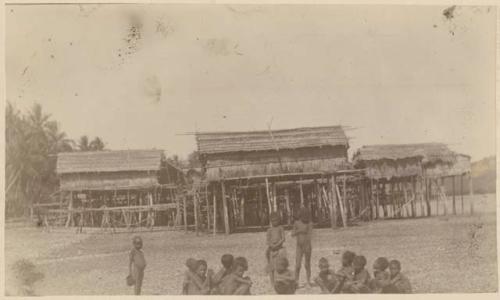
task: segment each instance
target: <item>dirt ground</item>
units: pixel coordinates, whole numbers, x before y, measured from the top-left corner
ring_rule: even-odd
[[[351,250],[366,256],[370,273],[372,263],[377,256],[401,260],[403,271],[410,279],[415,293],[495,292],[498,288],[496,230],[495,195],[479,196],[475,199],[475,216],[442,216],[429,218],[379,221],[364,223],[344,229],[315,229],[313,239],[313,275],[318,272],[317,263],[320,257],[326,257],[336,270],[339,266],[341,253],[345,250]],[[132,294],[133,290],[124,284],[128,269],[128,253],[134,233],[107,234],[97,233],[75,234],[74,230],[44,232],[31,228],[7,228],[5,234],[6,278],[7,292],[16,295],[16,278],[11,266],[20,259],[30,259],[44,275],[44,279],[36,283],[34,288],[37,295],[109,295]],[[265,232],[235,234],[228,236],[196,235],[192,233],[161,231],[140,233],[144,241],[144,250],[148,264],[143,285],[143,294],[160,295],[180,293],[185,260],[190,257],[208,260],[209,268],[218,269],[220,256],[225,253],[246,257],[249,262],[248,276],[253,279],[252,294],[273,294],[265,270]],[[295,251],[293,238],[287,233],[286,249],[293,269]],[[297,292],[304,294],[319,293],[319,288],[303,289]],[[301,273],[301,283],[306,275]]]

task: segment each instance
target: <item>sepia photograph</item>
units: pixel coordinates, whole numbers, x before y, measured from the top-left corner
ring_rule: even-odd
[[[5,35],[5,121],[4,243],[4,296],[173,295],[266,295],[498,293],[496,170],[496,103],[497,7],[465,5],[391,5],[187,3],[4,3]]]

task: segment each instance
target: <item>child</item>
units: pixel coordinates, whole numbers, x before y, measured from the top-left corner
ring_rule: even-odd
[[[271,215],[271,226],[267,232],[267,243],[268,247],[266,251],[266,255],[268,264],[268,269],[270,276],[271,285],[274,286],[274,274],[276,261],[281,257],[286,257],[286,252],[283,244],[285,241],[285,232],[283,228],[280,224],[280,219],[279,215],[274,211]]]
[[[211,286],[211,278],[213,274],[212,270],[208,270],[206,261],[202,260],[198,260],[195,265],[194,272],[188,271],[186,274],[188,279],[187,284],[187,295],[206,295],[210,294]]]
[[[352,263],[354,272],[352,280],[348,281],[344,284],[344,290],[349,293],[369,293],[370,291],[369,287],[370,279],[370,274],[365,268],[367,262],[365,256],[355,256]]]
[[[296,289],[296,285],[295,276],[290,272],[288,268],[289,264],[287,257],[279,257],[276,262],[275,268],[274,283],[274,288],[277,294],[295,294]]]
[[[315,283],[321,288],[321,292],[324,294],[328,294],[333,293],[336,287],[338,282],[335,273],[329,267],[329,263],[327,259],[323,257],[319,259],[319,267],[320,271],[318,275],[314,280]]]
[[[352,265],[354,257],[356,256],[354,252],[349,251],[345,251],[342,255],[341,263],[342,265],[341,270],[340,268],[336,273],[339,280],[343,278],[346,280],[352,280],[354,271]]]
[[[135,295],[140,295],[141,293],[142,284],[143,280],[144,272],[146,265],[144,254],[142,250],[143,244],[142,238],[136,235],[133,239],[133,247],[130,253],[129,260],[129,274],[133,277],[134,281],[134,291]]]
[[[234,259],[234,264],[233,271],[228,275],[224,277],[222,281],[219,285],[219,290],[222,295],[249,295],[252,282],[249,277],[243,277],[244,272],[248,270],[248,264],[247,260],[243,257],[238,257]]]
[[[188,258],[185,263],[185,265],[187,269],[185,273],[183,285],[182,290],[182,294],[184,295],[188,295],[188,289],[190,282],[191,279],[194,275],[196,271],[197,264],[197,260],[193,258]]]
[[[234,259],[233,255],[229,254],[226,254],[222,255],[221,260],[222,268],[216,273],[212,279],[213,288],[212,290],[212,294],[219,294],[218,287],[218,286],[226,276],[230,274],[232,271]]]
[[[384,288],[383,293],[411,293],[412,291],[411,285],[407,277],[401,273],[401,263],[397,260],[393,260],[389,263],[390,277],[390,284]]]
[[[305,256],[305,265],[307,280],[307,284],[310,288],[311,284],[311,267],[310,263],[311,261],[312,245],[311,241],[312,235],[312,224],[310,220],[310,215],[308,209],[302,208],[300,212],[300,216],[299,220],[296,220],[293,226],[292,236],[296,236],[296,257],[295,274],[296,282],[299,283],[299,276],[302,263],[302,257]]]
[[[389,265],[389,261],[384,257],[379,257],[374,261],[373,268],[373,274],[374,278],[371,280],[370,287],[374,293],[382,293],[385,286],[387,286],[389,282],[390,276],[390,274],[385,270],[387,269]]]

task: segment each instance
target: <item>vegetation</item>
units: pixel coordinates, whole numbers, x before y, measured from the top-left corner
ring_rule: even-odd
[[[103,141],[98,137],[89,142],[87,136],[82,136],[77,144],[72,140],[60,129],[59,124],[43,111],[41,104],[36,104],[29,110],[23,113],[14,107],[11,103],[7,103],[6,110],[6,145],[5,149],[6,161],[5,171],[6,181],[6,217],[18,216],[26,212],[26,207],[32,203],[46,200],[57,190],[57,179],[55,171],[56,163],[56,154],[60,152],[81,151],[97,151],[105,149]]]

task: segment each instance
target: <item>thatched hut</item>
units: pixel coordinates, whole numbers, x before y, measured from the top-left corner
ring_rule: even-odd
[[[60,190],[61,202],[67,203],[68,216],[66,220],[66,225],[127,227],[134,226],[146,226],[173,224],[178,217],[180,208],[176,196],[177,187],[183,184],[184,177],[181,171],[166,161],[163,150],[120,150],[118,151],[79,152],[62,153],[58,154],[56,171],[60,181]]]
[[[367,176],[371,180],[373,193],[377,203],[376,208],[373,212],[376,218],[383,213],[384,217],[400,217],[405,216],[428,215],[432,214],[431,204],[435,202],[437,215],[441,206],[438,201],[443,201],[445,213],[447,204],[443,183],[446,177],[454,181],[459,176],[463,187],[463,177],[471,172],[470,157],[453,152],[443,143],[421,143],[419,144],[371,145],[362,147],[354,154],[353,161],[356,168],[364,169]],[[455,201],[455,189],[453,189],[453,212],[456,212]],[[420,201],[420,207],[416,204]]]
[[[349,144],[343,128],[339,126],[329,126],[276,130],[241,132],[212,132],[196,133],[198,151],[204,175],[214,199],[212,207],[216,217],[211,219],[216,231],[217,223],[217,202],[222,204],[223,223],[226,233],[239,228],[267,226],[270,212],[276,211],[282,215],[283,220],[290,222],[293,215],[301,206],[310,208],[315,222],[336,223],[336,204],[332,205],[339,191],[331,190],[337,180],[332,180],[340,171],[351,179],[362,172],[354,170],[348,160],[347,152]]]

